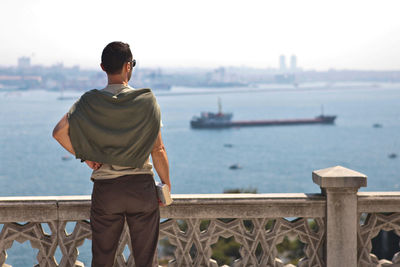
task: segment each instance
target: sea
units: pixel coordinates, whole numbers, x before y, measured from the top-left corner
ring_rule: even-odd
[[[162,113],[162,135],[170,163],[170,174],[173,194],[197,194],[220,193],[230,189],[255,190],[259,193],[278,193],[295,192],[318,193],[321,189],[312,182],[312,171],[339,165],[368,175],[368,186],[359,190],[364,191],[400,191],[400,83],[312,83],[296,86],[288,85],[260,85],[256,87],[226,88],[196,88],[174,87],[169,91],[155,91]],[[41,90],[13,91],[2,90],[0,94],[0,196],[43,196],[66,195],[90,195],[92,190],[91,171],[86,165],[67,153],[52,137],[52,129],[83,92],[64,92],[62,101],[59,92]],[[192,117],[206,111],[218,112],[218,98],[221,102],[223,111],[234,113],[233,120],[252,120],[312,118],[321,114],[338,116],[333,125],[309,125],[252,127],[221,129],[191,129],[190,124]],[[28,242],[21,244],[15,242],[8,252],[9,256],[6,263],[16,266],[31,266],[35,264],[37,250],[31,249]],[[79,260],[90,266],[90,241],[86,241],[80,249]],[[229,169],[234,164],[240,165],[239,169]],[[58,261],[61,255],[58,249],[56,255]]]

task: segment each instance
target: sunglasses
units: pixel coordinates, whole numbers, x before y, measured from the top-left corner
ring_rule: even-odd
[[[131,68],[134,68],[136,64],[136,60],[134,58],[131,62],[130,60],[131,66]]]

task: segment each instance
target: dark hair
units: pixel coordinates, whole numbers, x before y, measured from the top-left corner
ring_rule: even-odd
[[[120,74],[124,63],[128,62],[132,60],[132,54],[130,49],[129,44],[121,42],[111,42],[104,48],[102,53],[101,60],[103,67],[107,74]]]

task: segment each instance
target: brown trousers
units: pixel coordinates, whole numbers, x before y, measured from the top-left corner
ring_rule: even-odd
[[[93,186],[91,212],[90,220],[92,231],[92,267],[112,267],[114,263],[116,251],[126,218],[129,228],[134,259],[136,267],[151,267],[157,246],[158,240],[160,215],[159,214],[159,207],[155,185],[152,175],[128,175],[113,179],[95,181]]]

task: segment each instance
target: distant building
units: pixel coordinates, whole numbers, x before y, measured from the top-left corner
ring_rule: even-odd
[[[291,73],[292,74],[286,73],[284,74],[278,74],[274,76],[274,79],[276,83],[285,84],[290,84],[294,83],[296,78],[295,79],[295,74]]]
[[[292,55],[290,61],[290,68],[291,72],[296,72],[297,70],[297,59],[296,55]]]
[[[281,55],[279,58],[279,69],[281,72],[285,72],[287,71],[286,64],[286,59],[284,55]]]
[[[22,57],[18,58],[18,68],[21,69],[26,69],[30,68],[31,64],[30,66],[30,58],[28,57]]]
[[[209,76],[209,81],[213,83],[222,83],[227,82],[227,80],[226,69],[223,67],[219,67],[221,68],[214,69],[212,73]]]
[[[52,65],[51,68],[53,71],[62,71],[64,70],[64,66],[62,62],[58,62],[58,63]]]

